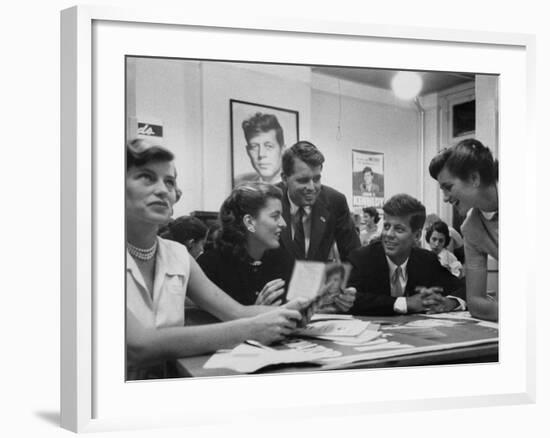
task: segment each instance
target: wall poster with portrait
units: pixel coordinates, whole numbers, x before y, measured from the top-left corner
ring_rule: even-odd
[[[281,172],[282,154],[286,146],[290,147],[299,140],[299,115],[298,111],[231,99],[230,104],[231,145],[232,167],[232,181],[233,187],[249,181],[262,181],[275,184],[281,181]]]
[[[384,153],[359,150],[352,150],[352,177],[353,199],[353,207],[382,207],[384,200]]]

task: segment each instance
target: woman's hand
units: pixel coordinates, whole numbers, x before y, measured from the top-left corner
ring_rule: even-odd
[[[251,327],[251,334],[250,338],[266,345],[282,340],[291,333],[296,328],[297,324],[302,318],[301,313],[297,310],[284,307],[280,307],[268,312],[263,313],[251,318],[250,317]]]
[[[285,284],[284,280],[280,279],[276,279],[266,283],[262,290],[258,295],[255,302],[255,305],[270,305],[277,306],[282,303],[282,298],[281,298],[284,293],[284,288]]]

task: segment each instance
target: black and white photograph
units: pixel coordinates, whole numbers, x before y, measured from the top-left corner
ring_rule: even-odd
[[[290,110],[231,99],[230,104],[232,164],[233,186],[252,181],[261,181],[272,184],[280,183],[281,179],[282,157],[286,144],[291,145],[295,144],[299,138],[299,117],[298,112]]]
[[[498,76],[459,72],[402,71],[365,68],[254,63],[128,56],[126,60],[126,353],[126,380],[182,378],[499,362],[498,291]],[[380,215],[375,238],[365,240],[363,222],[354,221],[355,208],[364,209],[363,217]],[[326,273],[344,262],[347,270],[336,268],[340,279],[337,283]],[[457,101],[466,115],[457,117]]]

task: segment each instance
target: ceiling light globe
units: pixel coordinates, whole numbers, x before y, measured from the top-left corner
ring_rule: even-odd
[[[401,99],[408,100],[412,99],[416,97],[420,91],[422,87],[422,80],[419,74],[414,72],[409,72],[401,71],[396,73],[392,80],[392,88],[397,97]]]

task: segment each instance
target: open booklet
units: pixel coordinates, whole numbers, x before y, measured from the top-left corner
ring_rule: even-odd
[[[328,304],[345,289],[351,268],[350,264],[333,262],[329,263],[310,261],[296,261],[289,285],[287,296],[288,301],[299,298],[311,300],[307,307],[301,311],[305,315],[310,314],[316,311],[325,304]]]

